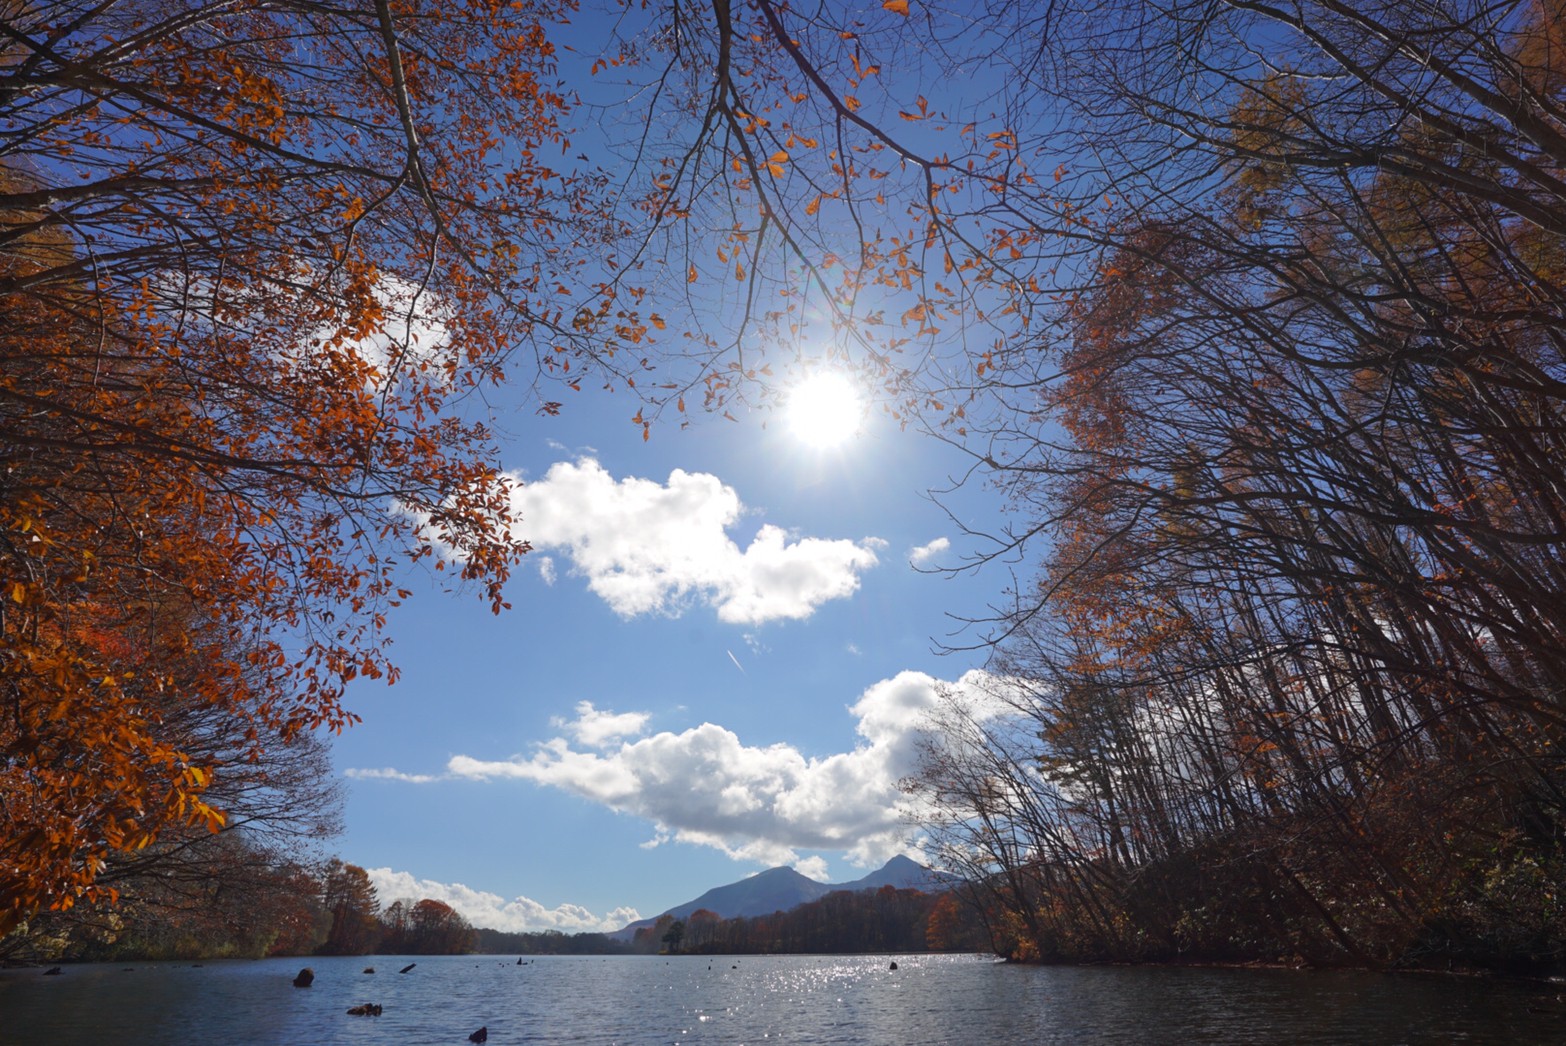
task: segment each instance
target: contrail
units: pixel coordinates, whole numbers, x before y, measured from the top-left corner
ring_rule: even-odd
[[[726,652],[736,668],[740,670],[742,674],[748,674],[731,650],[726,650]]]

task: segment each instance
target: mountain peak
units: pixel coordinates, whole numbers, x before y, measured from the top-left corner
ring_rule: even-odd
[[[914,888],[932,892],[948,889],[951,881],[903,855],[895,855],[879,869],[857,880],[833,884],[818,882],[787,866],[774,867],[729,884],[709,889],[696,898],[667,910],[666,914],[685,920],[696,910],[707,909],[722,918],[764,915],[791,909],[839,890],[856,891],[879,889],[888,885],[899,889]],[[656,920],[648,919],[632,923],[614,935],[628,939],[639,927],[652,925]]]

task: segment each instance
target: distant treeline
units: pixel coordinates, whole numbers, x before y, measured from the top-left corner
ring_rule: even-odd
[[[875,891],[838,891],[785,912],[762,916],[724,919],[703,908],[682,920],[664,914],[651,926],[639,928],[631,940],[620,940],[599,932],[568,935],[556,930],[533,933],[509,933],[486,929],[477,930],[477,950],[484,953],[529,955],[544,954],[783,954],[956,951],[988,950],[989,938],[974,910],[963,904],[955,893],[932,894],[887,886]]]
[[[597,932],[566,934],[556,930],[522,933],[475,928],[449,905],[434,899],[399,899],[383,906],[365,869],[336,858],[314,863],[284,859],[240,830],[190,837],[184,849],[150,848],[139,867],[115,868],[111,877],[122,892],[115,903],[79,904],[65,911],[40,912],[2,940],[0,961],[128,961],[320,955],[415,954],[616,955],[647,954],[911,952],[993,950],[983,913],[951,892],[935,894],[886,886],[877,890],[837,891],[786,912],[727,919],[701,908],[683,920],[666,914],[625,941]]]
[[[557,930],[530,932],[509,932],[480,927],[476,932],[476,952],[483,954],[549,955],[620,955],[633,953],[630,942],[618,940],[600,932],[585,932],[570,934]]]
[[[364,869],[334,858],[318,864],[280,860],[249,842],[241,831],[193,840],[187,854],[155,852],[145,856],[146,867],[133,873],[128,868],[115,878],[121,892],[115,903],[78,904],[67,910],[37,913],[0,943],[0,961],[107,961],[236,958],[312,955],[413,954],[463,954],[475,949],[476,930],[444,901],[399,899],[383,907]]]

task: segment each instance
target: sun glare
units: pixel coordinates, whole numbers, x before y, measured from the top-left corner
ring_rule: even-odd
[[[795,386],[787,398],[786,411],[790,427],[796,438],[820,450],[840,445],[859,430],[862,419],[862,407],[859,397],[850,381],[839,373],[822,372],[808,377]]]

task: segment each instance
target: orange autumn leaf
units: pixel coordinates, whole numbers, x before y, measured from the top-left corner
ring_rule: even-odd
[[[497,524],[507,499],[487,431],[442,409],[464,389],[499,380],[522,314],[556,317],[570,271],[595,250],[584,243],[541,248],[533,218],[512,201],[539,192],[564,215],[592,213],[592,192],[565,187],[531,150],[502,156],[501,141],[565,145],[565,99],[549,90],[555,47],[535,10],[487,0],[453,0],[413,18],[397,3],[351,13],[323,6],[211,5],[194,21],[153,0],[146,4],[74,8],[68,62],[36,72],[50,133],[9,145],[0,173],[0,231],[8,245],[0,260],[0,439],[8,466],[0,491],[0,646],[6,711],[0,734],[0,936],[39,908],[113,901],[101,871],[116,854],[150,849],[188,829],[219,832],[236,821],[214,795],[215,782],[255,754],[358,721],[344,703],[352,682],[393,678],[384,613],[404,598],[393,564],[431,558],[439,541],[464,550],[452,571],[500,609],[504,581],[526,546]],[[462,354],[448,356],[407,336],[408,319],[438,316],[461,329]],[[228,743],[226,767],[195,758],[183,726],[194,710]],[[585,309],[569,352],[540,365],[561,374],[612,319]],[[0,122],[14,124],[37,99],[0,96]],[[37,30],[50,5],[23,5],[13,14]],[[72,231],[89,214],[91,227],[92,248]],[[371,342],[395,349],[379,360],[358,348]],[[50,200],[49,224],[25,201]],[[312,47],[292,52],[278,42],[305,37]]]

